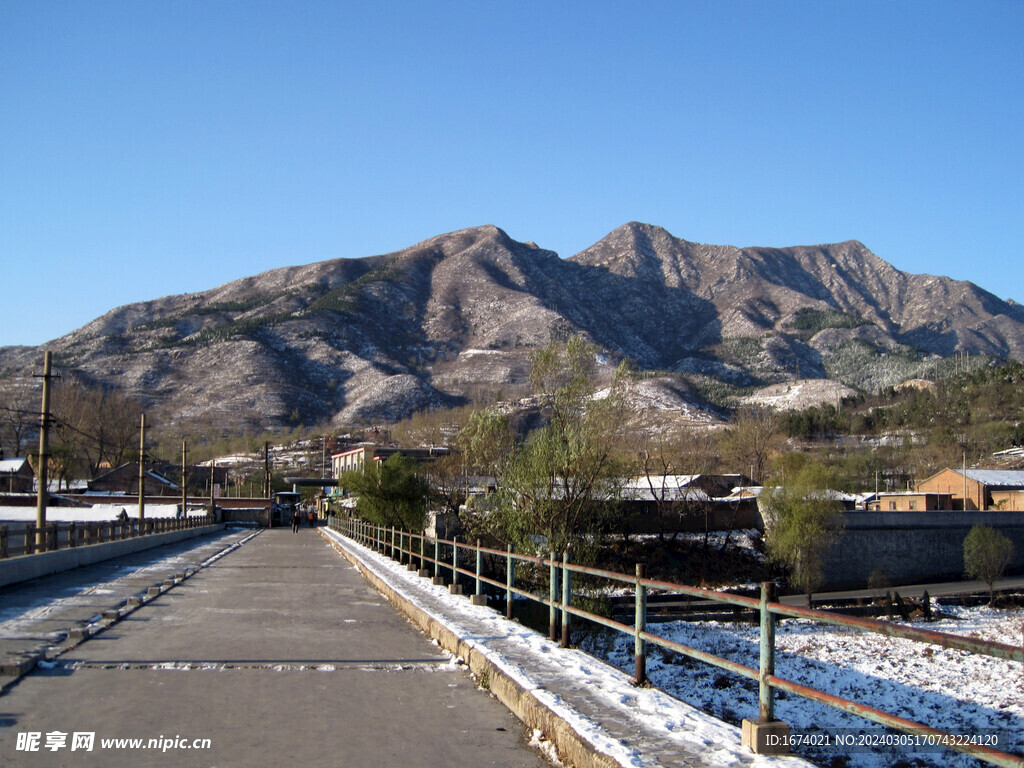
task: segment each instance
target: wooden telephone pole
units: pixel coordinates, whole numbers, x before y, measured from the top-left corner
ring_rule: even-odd
[[[183,439],[182,444],[181,473],[181,518],[187,518],[187,464],[186,460],[187,452],[187,442]]]
[[[140,527],[145,518],[145,441],[146,419],[145,414],[142,413],[140,423],[139,465],[138,482],[138,515]]]
[[[42,376],[43,380],[39,441],[39,452],[37,466],[38,489],[37,494],[36,536],[36,547],[38,552],[45,544],[46,511],[48,504],[48,435],[50,420],[50,390],[52,354],[48,349],[44,354],[44,368]]]

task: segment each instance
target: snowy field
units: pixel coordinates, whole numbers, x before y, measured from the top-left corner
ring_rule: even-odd
[[[850,629],[791,619],[780,622],[777,635],[776,675],[955,734],[997,736],[1000,750],[1024,755],[1024,670],[1022,664]],[[735,724],[758,715],[757,683],[655,647],[649,648],[648,673],[653,684],[679,699]],[[916,752],[906,747],[840,749],[833,743],[828,747],[793,750],[827,767],[888,768],[895,766],[976,767],[985,764],[961,753],[933,747],[929,752]],[[756,668],[758,664],[758,628],[752,625],[715,622],[655,624],[650,630],[665,638]],[[792,695],[776,693],[776,717],[790,724],[793,734],[810,734],[820,739],[832,733],[894,734],[867,720]],[[1024,646],[1024,611],[936,606],[950,618],[919,625],[942,632],[966,635],[1016,646]],[[633,638],[609,632],[583,642],[580,646],[628,672],[633,669]]]

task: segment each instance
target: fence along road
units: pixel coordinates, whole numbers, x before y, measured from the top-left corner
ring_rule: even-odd
[[[266,530],[57,659],[53,667],[29,673],[0,698],[0,753],[10,766],[167,766],[173,768],[216,765],[220,768],[284,765],[384,768],[417,764],[539,768],[547,763],[527,744],[519,721],[399,615],[314,531],[305,527],[295,536],[290,529]],[[76,734],[95,734],[92,751],[72,750]],[[103,749],[105,739],[141,739],[136,749],[126,742]],[[38,733],[38,751],[26,751],[30,736]],[[46,744],[58,742],[65,733],[65,746],[51,752]]]

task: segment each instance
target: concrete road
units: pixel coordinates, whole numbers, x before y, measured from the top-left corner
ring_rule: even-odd
[[[297,536],[288,529],[267,530],[59,659],[53,667],[30,673],[0,698],[0,764],[15,766],[144,766],[242,768],[273,766],[383,768],[403,766],[510,766],[538,768],[547,764],[528,744],[521,725],[511,714],[389,606],[317,533],[305,527]],[[38,733],[38,751],[26,751]],[[139,739],[137,746],[108,740]],[[92,733],[92,751],[85,747]]]

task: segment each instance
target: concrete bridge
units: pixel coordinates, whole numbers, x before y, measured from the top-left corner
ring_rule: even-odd
[[[296,536],[290,529],[220,531],[192,540],[4,588],[0,595],[0,654],[4,660],[0,706],[0,754],[10,766],[303,766],[542,766],[548,764],[542,748],[556,745],[563,762],[577,766],[630,766],[803,765],[799,759],[756,756],[740,745],[740,732],[653,689],[634,688],[627,677],[578,651],[562,648],[525,629],[469,603],[456,615],[438,604],[426,581],[327,530],[303,528]]]

